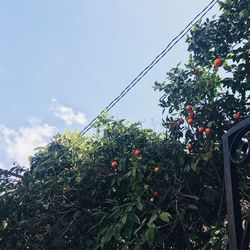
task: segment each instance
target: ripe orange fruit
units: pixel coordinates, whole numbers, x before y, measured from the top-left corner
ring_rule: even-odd
[[[161,169],[159,167],[155,167],[154,169],[154,173],[158,174],[159,172],[160,174]]]
[[[117,161],[113,161],[111,164],[112,168],[114,168],[118,167],[118,162]]]
[[[191,125],[193,124],[193,119],[191,118],[190,117],[187,121],[188,124]]]
[[[188,105],[184,108],[189,111],[193,109],[192,105]]]
[[[191,143],[187,145],[187,148],[190,152],[193,148],[193,145]]]
[[[241,115],[239,111],[238,113],[237,113],[233,115],[234,119],[238,119],[237,120],[241,118]]]
[[[158,193],[160,192],[154,191],[152,196],[154,197],[152,198],[159,198],[160,194]]]
[[[192,111],[191,110],[188,114],[189,119],[190,118],[194,118],[195,117],[195,113]]]
[[[204,127],[199,127],[198,130],[199,133],[202,133],[204,131]]]
[[[208,136],[212,133],[212,129],[210,128],[206,128],[205,130],[205,134]]]
[[[134,155],[139,156],[141,155],[141,150],[140,149],[136,149],[135,151],[134,149]]]
[[[221,67],[223,63],[222,59],[218,57],[218,58],[215,59],[213,63],[214,66],[217,67]]]
[[[181,123],[184,123],[184,119],[183,118],[179,118],[178,122],[179,120],[179,123],[183,124]]]

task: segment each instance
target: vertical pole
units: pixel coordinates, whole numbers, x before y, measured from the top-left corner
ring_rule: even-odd
[[[225,184],[226,194],[227,208],[228,220],[229,242],[229,246],[230,250],[240,250],[241,246],[242,234],[242,225],[240,201],[239,197],[238,186],[237,166],[231,162],[231,154],[230,150],[231,142],[230,138],[227,134],[223,136],[223,144],[224,166]]]

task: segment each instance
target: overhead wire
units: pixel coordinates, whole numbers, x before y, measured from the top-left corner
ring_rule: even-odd
[[[133,79],[129,85],[127,85],[125,89],[123,89],[121,93],[115,98],[96,116],[85,126],[81,132],[81,136],[85,134],[90,130],[92,125],[95,121],[101,117],[101,115],[110,110],[140,81],[164,56],[193,28],[193,26],[199,22],[201,18],[205,16],[215,5],[218,1],[219,0],[212,0],[206,7],[195,16],[177,36],[173,38],[162,52],[156,56],[150,64],[146,67]]]

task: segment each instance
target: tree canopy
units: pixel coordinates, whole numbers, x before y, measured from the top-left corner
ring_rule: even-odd
[[[35,155],[30,158],[30,169],[26,170],[17,165],[13,169],[0,171],[0,249],[122,249],[225,249],[227,244],[227,223],[223,171],[222,136],[229,128],[250,115],[249,100],[250,80],[250,21],[249,16],[250,4],[248,0],[228,0],[220,2],[221,14],[218,18],[207,19],[195,25],[187,38],[190,57],[187,63],[183,65],[179,64],[168,73],[165,82],[155,82],[154,89],[162,93],[159,105],[163,108],[165,132],[159,134],[149,129],[143,129],[139,124],[130,124],[123,120],[116,120],[107,115],[102,116],[95,124],[96,133],[91,136],[82,136],[76,131],[55,136],[47,146],[38,148]],[[249,166],[239,168],[241,201],[245,208],[249,207]],[[249,216],[249,211],[243,210],[243,216]]]

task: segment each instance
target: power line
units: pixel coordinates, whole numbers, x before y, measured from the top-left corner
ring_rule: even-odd
[[[218,0],[212,0],[208,5],[191,20],[188,24],[176,37],[171,40],[167,46],[160,54],[156,56],[152,62],[140,72],[126,88],[114,99],[94,118],[90,121],[88,125],[84,127],[85,128],[81,131],[81,135],[83,135],[88,132],[91,128],[91,126],[97,119],[101,117],[101,115],[110,110],[132,89],[156,64],[178,43],[192,28],[195,24],[199,22],[199,20],[203,17],[214,7]]]

